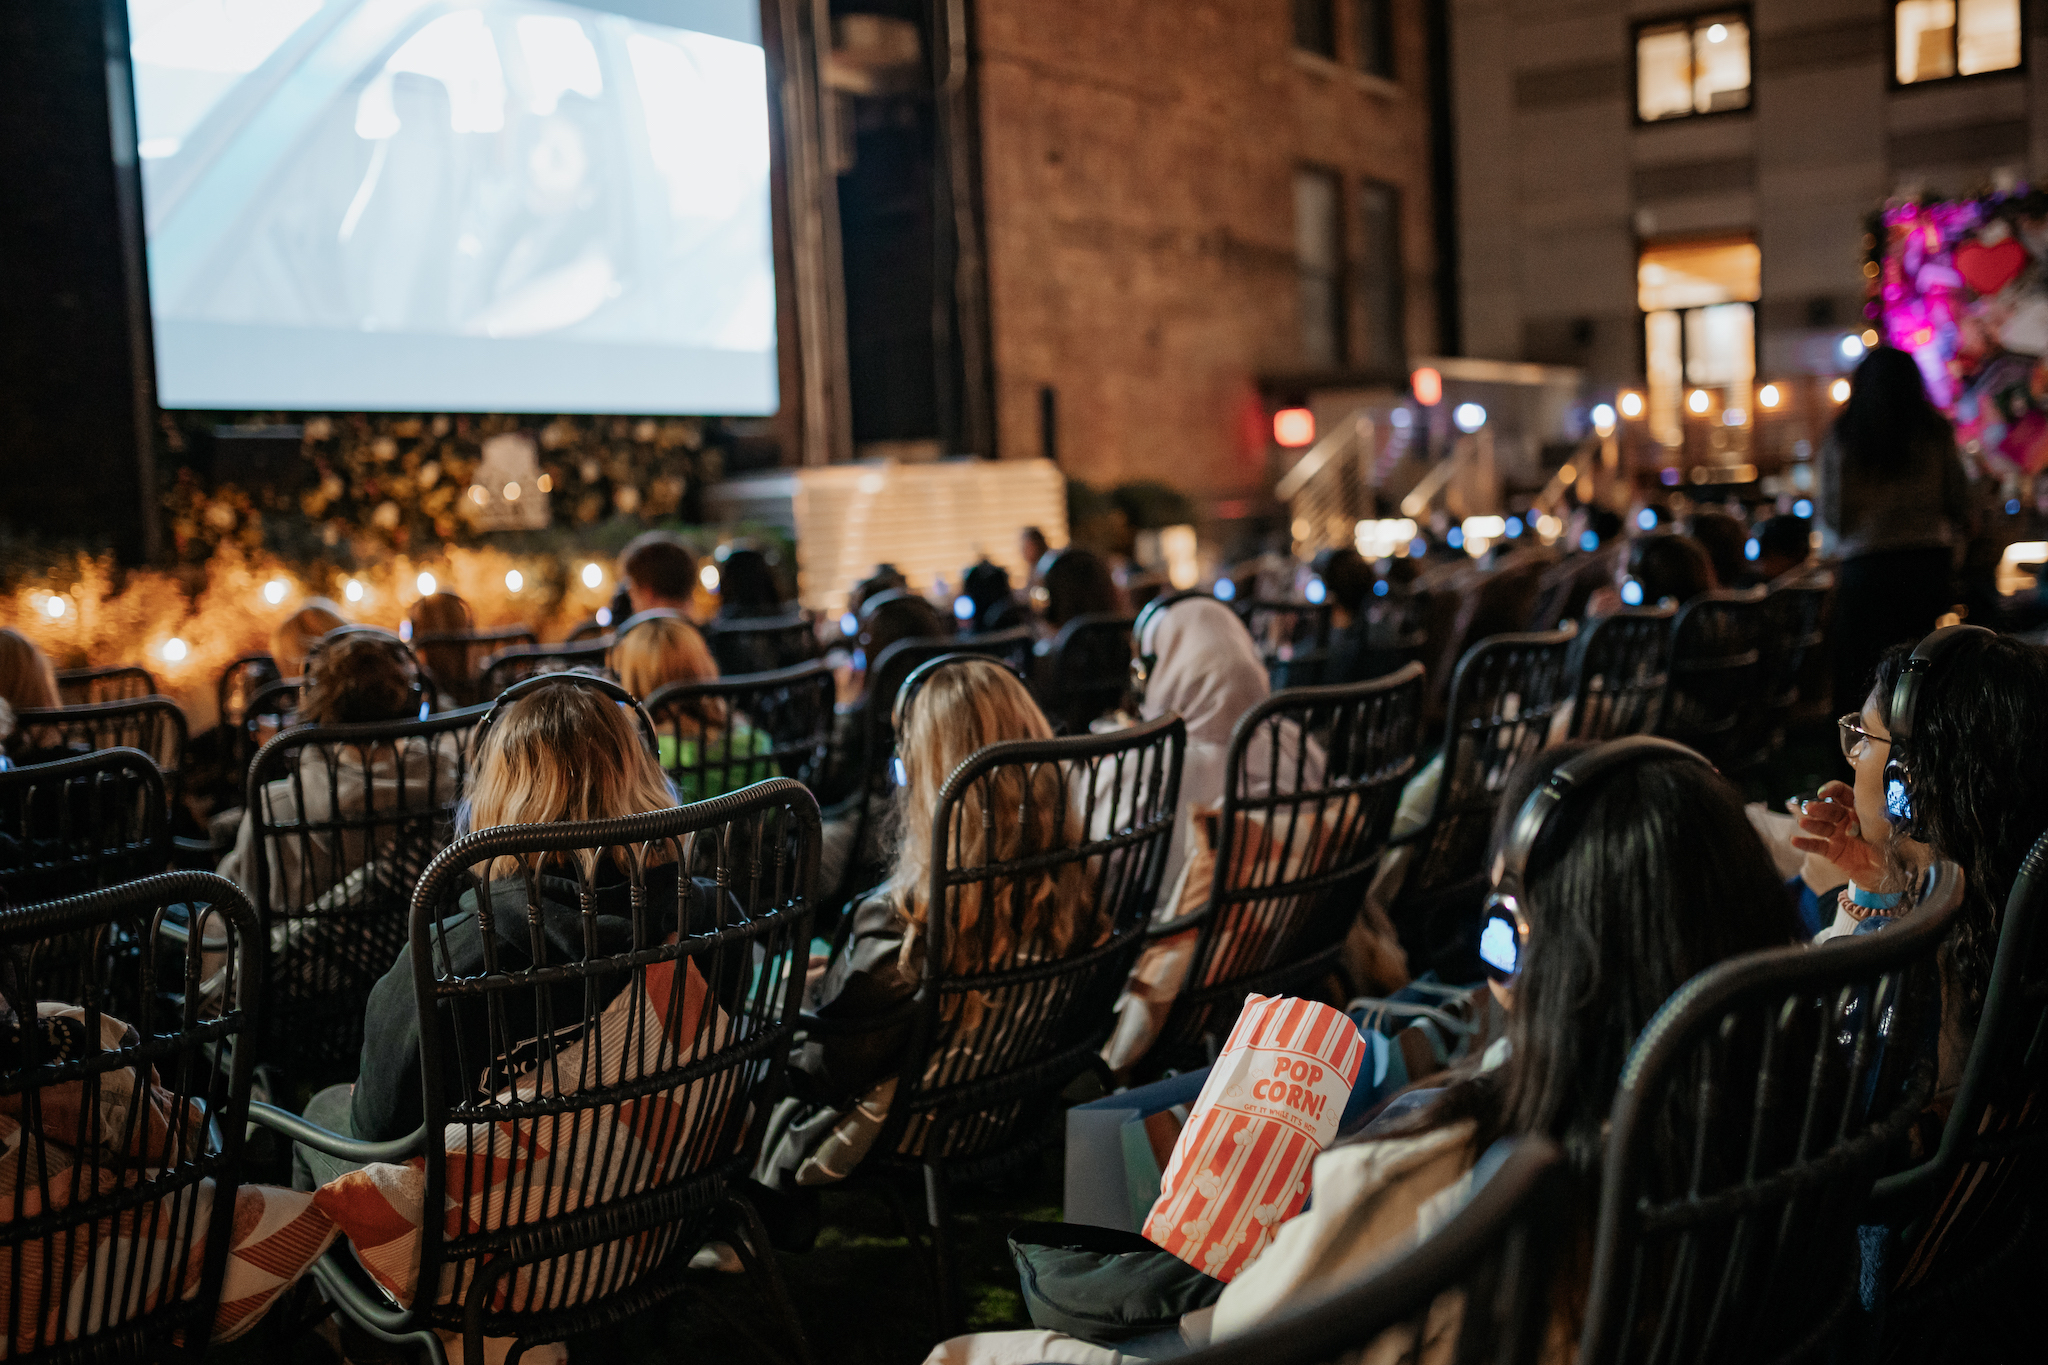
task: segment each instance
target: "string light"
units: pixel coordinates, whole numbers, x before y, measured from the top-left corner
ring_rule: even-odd
[[[287,594],[289,587],[288,583],[282,579],[273,579],[266,583],[262,591],[262,596],[267,603],[273,606],[281,604]]]
[[[508,482],[503,489],[503,496],[506,501],[517,501],[521,495],[520,485],[516,482]]]
[[[432,573],[422,571],[416,581],[416,587],[422,597],[432,596],[437,591],[438,585],[436,578]]]
[[[344,584],[344,596],[347,601],[353,603],[361,602],[365,595],[365,587],[359,580],[351,578]]]
[[[1619,395],[1618,404],[1621,415],[1625,418],[1632,419],[1640,418],[1644,411],[1644,400],[1642,394],[1632,391],[1625,391]]]
[[[52,595],[46,599],[44,607],[46,614],[54,620],[63,617],[67,609],[66,603],[62,597],[57,595]]]
[[[600,588],[603,582],[603,570],[596,562],[590,562],[585,565],[581,572],[581,578],[585,587],[594,590]]]
[[[699,580],[704,589],[709,592],[718,592],[720,584],[720,571],[714,564],[707,564],[700,569]]]
[[[523,589],[523,576],[518,569],[508,570],[505,576],[505,585],[508,591],[517,594]]]
[[[1830,398],[1837,403],[1846,402],[1850,395],[1850,382],[1845,378],[1838,378],[1831,385],[1829,389]]]
[[[1777,408],[1782,400],[1782,393],[1776,384],[1766,384],[1758,391],[1758,403],[1760,407],[1768,410]]]
[[[1693,389],[1687,397],[1687,408],[1695,414],[1703,414],[1707,412],[1710,405],[1710,397],[1704,389]]]
[[[186,642],[179,638],[174,637],[167,640],[161,648],[161,655],[167,661],[173,663],[181,662],[187,658],[189,650]]]

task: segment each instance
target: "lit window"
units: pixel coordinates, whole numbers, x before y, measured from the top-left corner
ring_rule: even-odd
[[[1345,308],[1342,287],[1343,238],[1339,179],[1333,172],[1305,169],[1295,173],[1296,253],[1303,360],[1310,367],[1337,369],[1344,363]]]
[[[1637,31],[1637,113],[1644,122],[1745,108],[1750,104],[1750,30],[1746,14],[1732,10],[1646,26]]]
[[[1365,247],[1356,290],[1362,337],[1360,360],[1365,367],[1397,371],[1406,364],[1403,291],[1404,275],[1401,246],[1399,190],[1394,186],[1368,180],[1360,187],[1359,209]]]
[[[1638,266],[1638,302],[1644,314],[1649,426],[1653,438],[1672,448],[1683,444],[1686,400],[1693,398],[1692,413],[1746,407],[1755,371],[1754,303],[1760,296],[1761,261],[1758,246],[1751,240],[1692,242],[1644,248]]]
[[[1294,0],[1294,45],[1299,49],[1332,59],[1337,56],[1335,0]]]
[[[2021,0],[1896,0],[1894,5],[1895,75],[1901,85],[2018,68],[2022,61]]]
[[[1357,0],[1354,12],[1357,68],[1370,74],[1390,79],[1396,76],[1392,18],[1393,0]]]

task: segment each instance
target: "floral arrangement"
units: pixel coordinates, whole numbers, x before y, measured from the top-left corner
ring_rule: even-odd
[[[1953,201],[1913,200],[1893,202],[1879,215],[1867,240],[1868,315],[1889,343],[1916,356],[1932,399],[1954,420],[1959,440],[1979,455],[2017,472],[2036,473],[2048,467],[2048,263],[2048,194],[2022,191]]]

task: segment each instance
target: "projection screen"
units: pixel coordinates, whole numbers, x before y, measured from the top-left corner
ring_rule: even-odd
[[[778,407],[769,171],[768,89],[755,0],[127,0],[159,397],[164,407],[212,409],[768,414]]]

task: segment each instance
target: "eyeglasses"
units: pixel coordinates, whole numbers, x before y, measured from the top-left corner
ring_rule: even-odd
[[[1860,718],[1859,713],[1848,713],[1837,720],[1842,752],[1845,758],[1854,761],[1855,751],[1863,742],[1890,744],[1889,737],[1876,735],[1862,728],[1858,722]]]

